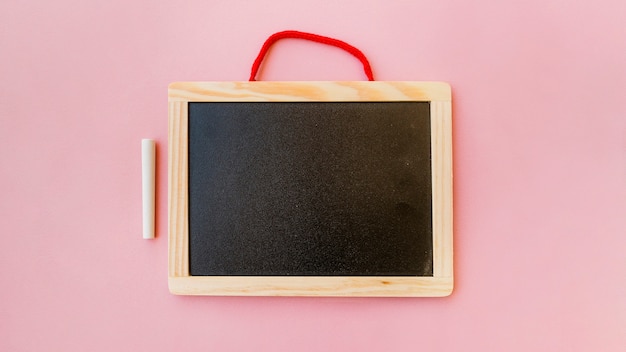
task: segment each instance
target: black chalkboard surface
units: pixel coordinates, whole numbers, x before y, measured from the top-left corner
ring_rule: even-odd
[[[432,238],[430,132],[430,107],[428,102],[189,102],[189,261],[191,275],[293,275],[398,276],[411,275],[432,276]]]
[[[444,296],[451,293],[453,285],[452,256],[452,176],[451,101],[450,86],[439,82],[180,82],[169,85],[169,196],[169,289],[174,294],[212,295],[411,296]]]

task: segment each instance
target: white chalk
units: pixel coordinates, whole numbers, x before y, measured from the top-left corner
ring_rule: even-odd
[[[155,141],[150,139],[142,139],[142,183],[143,217],[143,239],[153,239],[155,236],[155,153]]]

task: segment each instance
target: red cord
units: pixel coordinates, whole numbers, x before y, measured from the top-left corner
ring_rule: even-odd
[[[335,39],[314,34],[289,30],[291,31],[286,31],[278,32],[272,35],[266,40],[253,64],[249,81],[256,81],[256,76],[261,64],[269,49],[275,42],[281,39],[291,38],[294,39],[302,39],[338,47],[348,52],[361,61],[366,75],[370,81],[374,81],[374,79],[371,67],[366,57],[360,50],[345,42]]]

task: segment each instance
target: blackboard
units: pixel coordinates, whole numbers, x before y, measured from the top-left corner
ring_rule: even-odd
[[[189,207],[190,275],[293,275],[400,276],[409,275],[432,276],[432,237],[430,132],[430,113],[429,102],[189,102]]]
[[[449,87],[444,84],[365,82],[355,82],[350,92],[358,95],[348,99],[326,83],[310,82],[178,83],[170,85],[170,291],[183,294],[337,295],[366,295],[433,296],[449,294],[452,288],[451,253],[451,144],[449,122]],[[402,99],[386,97],[399,92],[405,95]]]

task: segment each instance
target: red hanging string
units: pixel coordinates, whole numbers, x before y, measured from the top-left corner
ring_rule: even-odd
[[[345,42],[332,38],[304,32],[290,30],[275,33],[268,38],[263,45],[257,57],[252,66],[251,73],[249,81],[256,81],[256,76],[261,64],[269,49],[276,41],[287,38],[296,39],[302,39],[337,47],[347,51],[361,61],[366,75],[369,81],[374,81],[372,70],[368,60],[360,50]]]

